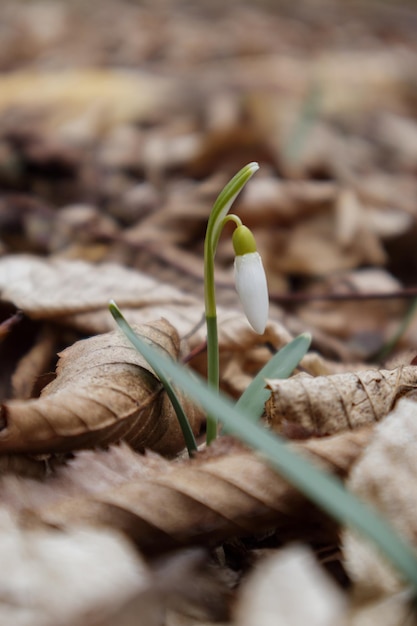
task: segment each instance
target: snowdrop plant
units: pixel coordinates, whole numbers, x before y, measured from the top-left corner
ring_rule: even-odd
[[[205,310],[207,329],[208,384],[217,391],[219,387],[219,359],[218,338],[214,272],[214,263],[216,251],[220,236],[224,226],[228,222],[233,222],[236,226],[232,239],[235,255],[235,276],[236,288],[248,321],[256,332],[263,335],[268,317],[268,297],[267,284],[261,258],[257,251],[254,237],[251,231],[243,225],[239,217],[235,215],[227,215],[237,196],[259,167],[256,162],[252,162],[245,166],[231,179],[218,196],[211,211],[207,226],[204,250],[204,270]],[[210,414],[207,418],[207,444],[217,437],[217,422]]]
[[[268,317],[268,296],[267,283],[260,255],[257,251],[254,237],[250,229],[243,225],[241,219],[236,215],[228,213],[234,201],[245,185],[259,168],[258,163],[252,162],[245,166],[228,182],[215,201],[208,220],[204,248],[204,276],[205,310],[207,330],[207,356],[208,386],[217,394],[219,390],[219,354],[214,274],[214,262],[217,247],[222,230],[227,222],[232,222],[235,226],[232,238],[235,255],[235,276],[236,288],[248,320],[257,333],[263,334],[265,329]],[[271,358],[248,386],[236,403],[236,407],[245,411],[252,421],[258,421],[263,412],[265,403],[270,394],[265,388],[265,378],[285,378],[289,376],[306,353],[310,345],[311,337],[306,333],[297,337],[278,352]],[[176,412],[190,456],[196,451],[196,444],[191,428],[169,379],[162,370],[155,370],[164,386]],[[206,440],[209,445],[217,436],[218,418],[209,411],[207,415]],[[125,334],[132,331],[114,301],[110,302],[110,311]]]
[[[136,334],[126,320],[114,301],[110,302],[109,309],[120,328],[131,343],[149,363],[162,382],[175,409],[190,455],[198,450],[188,420],[179,402],[173,384],[185,392],[209,414],[207,428],[207,443],[211,442],[217,435],[217,419],[221,422],[225,430],[260,452],[266,461],[281,475],[337,521],[361,534],[387,557],[410,586],[413,599],[417,599],[417,559],[412,546],[398,534],[379,514],[346,490],[341,481],[296,452],[282,439],[257,423],[269,393],[265,388],[265,378],[288,378],[308,349],[312,338],[306,333],[296,338],[275,354],[256,376],[235,404],[219,390],[219,365],[216,310],[214,282],[214,258],[221,231],[226,221],[234,221],[236,226],[233,236],[233,244],[236,256],[235,263],[236,286],[246,314],[255,331],[263,334],[268,316],[268,297],[265,275],[252,233],[243,225],[238,217],[227,214],[237,195],[259,167],[255,162],[246,166],[226,185],[214,204],[208,223],[205,244],[205,302],[207,326],[208,361],[208,384],[197,376],[189,373],[183,366],[162,354],[158,348]]]

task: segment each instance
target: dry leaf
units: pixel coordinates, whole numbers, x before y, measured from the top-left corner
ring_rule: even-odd
[[[12,378],[13,398],[26,399],[31,398],[35,382],[39,376],[45,373],[48,365],[55,355],[57,339],[53,330],[45,327],[41,331],[35,340],[34,344],[24,356],[20,360],[13,374]]]
[[[354,301],[338,302],[336,307],[334,302],[309,302],[297,310],[300,317],[306,322],[340,337],[349,338],[353,335],[365,337],[378,332],[381,336],[384,329],[393,318],[401,318],[404,314],[404,303],[394,300],[387,300],[382,308],[380,300],[360,302],[354,300],[356,296],[379,293],[387,294],[401,290],[402,284],[385,270],[381,268],[362,268],[348,272],[343,272],[335,276],[329,276],[309,290],[313,298],[315,294],[335,294],[352,295]]]
[[[379,293],[386,294],[401,291],[402,284],[385,270],[380,268],[368,268],[341,273],[336,276],[329,276],[309,290],[313,299],[316,294],[342,294],[347,297],[352,294],[352,300],[334,303],[331,299],[317,302],[311,301],[298,308],[297,312],[302,321],[309,327],[313,327],[316,332],[319,328],[325,333],[345,339],[344,345],[349,347],[356,360],[370,359],[377,351],[382,349],[384,345],[394,333],[406,313],[407,302],[400,299],[385,299],[383,307],[379,299],[362,301],[355,299],[371,294]]]
[[[206,550],[194,548],[181,550],[156,559],[151,563],[152,569],[151,586],[144,592],[140,592],[121,606],[116,606],[98,623],[94,622],[94,626],[148,626],[156,620],[157,626],[186,626],[203,626],[210,621],[218,624],[219,619],[226,619],[229,615],[229,591],[211,563]],[[172,620],[173,614],[178,619]]]
[[[0,259],[0,294],[2,299],[11,302],[31,318],[48,320],[79,329],[86,333],[102,333],[114,328],[114,322],[108,310],[108,302],[111,297],[118,303],[130,324],[139,324],[163,317],[167,318],[181,337],[186,336],[191,350],[205,344],[206,338],[203,301],[168,284],[162,283],[140,272],[109,263],[96,265],[81,261],[58,259],[47,260],[29,255],[15,255]],[[251,328],[242,310],[218,307],[219,344],[221,356],[229,351],[238,353],[243,371],[248,370],[246,360],[252,361],[250,351],[261,343],[269,342],[278,349],[290,341],[292,336],[280,322],[271,319],[261,339]],[[202,358],[193,360],[193,368],[204,374],[206,366],[206,354]],[[265,362],[271,357],[265,353]]]
[[[113,298],[123,310],[130,323],[148,322],[166,316],[181,336],[192,333],[192,346],[205,340],[206,331],[200,327],[204,311],[203,301],[172,286],[158,281],[140,272],[109,263],[96,265],[76,260],[52,259],[46,260],[32,255],[13,255],[0,258],[0,293],[1,299],[12,303],[33,319],[48,319],[73,326],[87,332],[105,332],[115,326],[108,311],[108,300]],[[258,336],[252,332],[242,312],[219,308],[218,313],[220,349],[246,349],[249,344],[259,343]],[[263,339],[279,346],[291,340],[290,334],[280,323],[270,321]]]
[[[98,619],[125,603],[129,598],[141,593],[143,610],[153,606],[154,620],[143,622],[147,626],[156,626],[160,624],[161,610],[150,593],[151,577],[145,564],[124,538],[110,530],[98,529],[78,529],[65,532],[49,529],[28,529],[20,528],[5,509],[0,509],[0,559],[8,565],[0,571],[0,623],[18,626],[69,626],[73,624],[87,626],[92,618]]]
[[[12,302],[27,315],[33,318],[53,319],[58,321],[60,317],[107,307],[110,298],[116,300],[120,306],[126,307],[132,305],[137,307],[179,305],[184,309],[195,304],[195,299],[168,285],[163,285],[141,273],[113,264],[94,265],[75,260],[70,261],[57,259],[46,260],[39,257],[28,255],[14,255],[0,259],[0,291],[2,300]]]
[[[68,135],[73,139],[79,135],[84,140],[123,122],[141,119],[152,112],[156,103],[166,98],[173,87],[169,80],[151,75],[106,69],[106,70],[65,70],[44,72],[24,71],[5,73],[0,78],[0,113],[4,113],[12,109],[19,111],[20,115],[30,117],[35,109],[43,118],[44,130],[58,130],[62,136]]]
[[[349,626],[388,626],[416,626],[417,619],[413,605],[413,600],[412,595],[409,590],[405,590],[392,595],[377,597],[368,602],[358,601],[354,598],[352,604],[350,613]]]
[[[3,341],[6,336],[10,333],[14,326],[20,322],[22,318],[22,312],[17,312],[4,320],[0,324],[0,342]]]
[[[1,415],[3,422],[0,434],[0,452],[52,452],[104,445],[123,439],[138,449],[149,447],[171,455],[184,447],[183,437],[174,410],[159,382],[146,362],[130,344],[120,331],[115,331],[78,342],[61,353],[57,368],[57,378],[43,389],[40,398],[25,401],[11,400],[2,405]],[[175,359],[179,353],[179,341],[177,333],[168,322],[163,320],[143,326],[136,330],[154,343],[164,352]],[[180,394],[184,408],[195,431],[199,431],[202,415]]]
[[[307,276],[324,275],[342,271],[366,264],[381,265],[386,259],[382,246],[376,236],[369,229],[361,228],[349,245],[343,246],[338,239],[341,227],[340,222],[343,216],[335,209],[299,221],[291,230],[291,237],[285,229],[274,231],[273,236],[269,240],[266,250],[272,256],[279,247],[280,252],[275,261],[275,268],[285,274],[299,274]],[[352,228],[357,227],[352,223]]]
[[[297,545],[284,549],[262,560],[248,578],[239,593],[234,624],[238,626],[306,626],[334,626],[347,626],[346,615],[346,599],[343,593],[325,573],[307,547]]]
[[[349,486],[352,491],[373,506],[404,536],[416,546],[417,526],[417,500],[414,486],[417,479],[416,445],[417,441],[417,403],[408,399],[402,399],[396,408],[377,428],[374,436],[363,456],[354,468],[349,481]],[[345,564],[359,595],[368,595],[393,593],[401,589],[403,584],[398,575],[369,543],[351,533],[346,533],[344,543]]]
[[[329,540],[330,529],[334,529],[325,516],[305,500],[300,493],[279,476],[257,455],[227,438],[221,438],[205,453],[192,460],[174,464],[154,455],[141,456],[113,450],[109,453],[83,452],[76,457],[74,466],[58,469],[58,477],[41,484],[5,476],[0,483],[1,500],[17,510],[32,508],[47,523],[64,526],[75,523],[104,524],[123,530],[149,554],[185,544],[212,544],[232,536],[245,536],[276,527],[282,540],[300,537],[311,539],[310,533],[324,535]],[[299,451],[310,455],[317,462],[343,478],[369,438],[369,431],[359,431],[295,445]],[[310,524],[304,523],[308,517]]]
[[[334,203],[337,197],[337,186],[334,182],[307,180],[296,181],[280,180],[274,177],[263,175],[261,171],[242,192],[239,208],[239,215],[244,223],[250,228],[269,227],[275,227],[279,225],[291,226],[295,224],[301,219],[327,211]]]
[[[11,474],[15,476],[19,476],[40,479],[45,477],[50,474],[50,470],[47,459],[43,458],[34,457],[27,455],[0,455],[0,474],[3,475]]]
[[[272,393],[266,404],[267,419],[273,429],[278,432],[282,431],[287,423],[294,424],[316,435],[326,435],[348,429],[353,429],[382,420],[393,407],[398,398],[417,386],[417,366],[404,366],[391,370],[368,370],[324,376],[311,377],[302,373],[285,380],[272,380],[266,381]]]

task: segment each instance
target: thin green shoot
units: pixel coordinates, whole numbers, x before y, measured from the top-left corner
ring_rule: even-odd
[[[310,133],[318,119],[321,102],[322,91],[319,84],[313,83],[309,88],[303,103],[297,119],[284,148],[284,158],[292,165],[296,165],[300,158],[302,151]]]
[[[393,335],[384,345],[378,352],[373,358],[378,361],[382,361],[388,357],[392,352],[399,341],[411,323],[417,311],[417,298],[414,298],[411,303],[408,309],[400,323]]]

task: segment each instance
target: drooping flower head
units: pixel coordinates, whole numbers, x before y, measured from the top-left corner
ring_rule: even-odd
[[[250,229],[243,225],[239,225],[234,231],[232,239],[235,255],[234,268],[235,266],[235,285],[245,313],[250,324],[257,333],[263,334],[268,319],[269,303],[267,283],[261,257],[257,251],[254,237]]]

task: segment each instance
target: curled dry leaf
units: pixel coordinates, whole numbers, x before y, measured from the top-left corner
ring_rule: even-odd
[[[40,398],[23,401],[14,399],[4,403],[1,410],[2,426],[0,433],[0,452],[54,452],[108,444],[123,439],[138,449],[149,447],[166,454],[172,454],[184,448],[183,437],[173,408],[160,383],[146,362],[129,343],[121,331],[117,330],[78,342],[61,353],[57,368],[57,378],[43,389]],[[177,358],[179,353],[179,338],[174,328],[165,319],[135,329],[172,358]],[[194,431],[199,430],[202,414],[184,397],[180,396]]]
[[[67,469],[59,468],[58,476],[43,483],[18,480],[13,477],[5,477],[0,484],[1,500],[18,510],[32,508],[44,522],[65,526],[81,523],[108,525],[124,531],[148,553],[155,553],[186,544],[214,543],[232,536],[245,536],[278,527],[281,540],[303,537],[308,539],[321,533],[329,540],[329,524],[326,517],[303,498],[298,491],[281,478],[257,455],[227,437],[217,441],[203,454],[194,459],[173,464],[153,454],[143,457],[131,452],[112,450],[108,452],[81,452]],[[369,438],[369,432],[358,431],[296,445],[297,449],[344,478]]]
[[[416,546],[417,528],[417,497],[415,489],[417,474],[416,446],[417,442],[417,405],[414,401],[404,398],[398,404],[395,410],[377,427],[373,439],[360,460],[354,468],[349,481],[349,486],[352,491],[375,507],[405,537]],[[352,533],[346,533],[343,550],[347,569],[359,592],[363,595],[373,595],[381,593],[394,593],[402,588],[403,584],[396,573],[368,543]]]
[[[113,322],[108,311],[108,302],[111,297],[121,308],[130,323],[141,323],[164,317],[168,318],[181,336],[190,335],[191,347],[205,341],[206,333],[202,323],[204,310],[203,301],[172,286],[158,281],[140,272],[110,263],[94,264],[76,260],[56,259],[45,259],[29,255],[10,255],[0,259],[0,296],[2,300],[11,302],[30,318],[48,320],[74,327],[86,333],[103,333],[113,328]],[[219,308],[218,312],[220,349],[242,350],[259,341],[256,334],[251,331],[244,314],[239,310],[227,310]],[[290,334],[279,322],[270,322],[266,328],[265,341],[271,341],[279,347],[292,339]]]
[[[267,419],[274,430],[281,432],[289,422],[317,435],[325,435],[347,429],[353,429],[379,421],[386,416],[400,397],[417,386],[417,366],[404,366],[391,370],[368,370],[324,376],[311,377],[302,373],[285,380],[268,380],[268,387],[273,391],[266,405]]]

